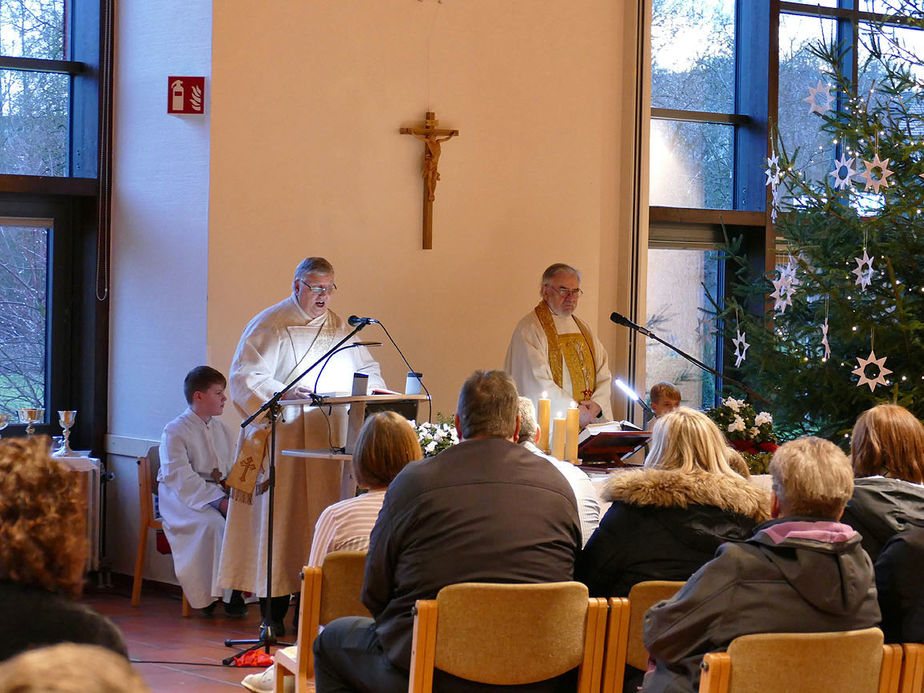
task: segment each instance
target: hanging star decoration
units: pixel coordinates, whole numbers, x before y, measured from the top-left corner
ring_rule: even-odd
[[[779,186],[773,186],[772,189],[771,209],[771,222],[775,223],[778,213],[781,198]]]
[[[779,156],[774,152],[772,156],[767,158],[767,167],[765,171],[766,178],[766,185],[774,187],[779,183],[782,177],[782,171],[779,165]]]
[[[736,369],[746,359],[746,352],[750,345],[745,341],[746,334],[738,329],[736,328],[737,335],[735,339],[732,340],[735,347],[734,356],[736,360],[735,365]]]
[[[842,153],[840,158],[835,161],[835,169],[828,174],[835,178],[834,185],[834,189],[843,190],[850,187],[852,177],[857,174],[854,168],[855,158],[847,158],[846,153]],[[845,171],[842,178],[841,171]]]
[[[863,256],[854,259],[858,266],[852,272],[856,277],[855,284],[860,286],[863,292],[870,284],[874,271],[872,266],[873,260],[869,256],[866,248],[864,246]]]
[[[831,86],[828,82],[823,85],[819,79],[815,88],[809,87],[809,96],[803,100],[810,104],[809,114],[816,113],[822,115],[833,108],[834,98],[830,92]],[[823,102],[819,105],[818,100],[819,93],[823,98]]]
[[[823,335],[821,343],[824,349],[823,357],[823,361],[827,361],[830,356],[830,348],[828,340],[828,328],[829,330],[828,318],[826,317],[824,322],[821,326],[822,334]]]
[[[877,195],[880,191],[880,187],[889,187],[888,177],[895,173],[888,168],[890,159],[881,160],[878,153],[873,156],[873,161],[862,160],[866,170],[860,175],[866,181],[865,190],[867,191],[872,187]],[[875,168],[880,168],[880,174],[878,178],[874,176],[873,172]]]
[[[785,313],[786,307],[792,305],[791,295],[792,293],[792,286],[789,281],[781,277],[781,278],[772,281],[774,290],[769,296],[774,299],[774,311],[780,314]]]
[[[698,317],[696,331],[699,336],[705,339],[709,337],[714,331],[714,318],[705,312],[701,312]]]
[[[790,255],[786,264],[780,271],[780,278],[786,280],[791,287],[796,287],[801,283],[796,274],[797,266],[792,255]]]
[[[894,372],[884,366],[887,356],[877,359],[872,348],[869,357],[865,359],[857,357],[858,367],[851,372],[860,377],[857,386],[868,385],[872,393],[877,385],[888,386],[885,376]],[[872,365],[876,365],[879,371],[877,378],[872,379],[867,377],[865,371],[867,366]]]

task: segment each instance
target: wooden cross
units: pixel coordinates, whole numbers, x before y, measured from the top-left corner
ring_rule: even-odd
[[[427,111],[424,127],[400,128],[400,134],[410,134],[424,142],[425,146],[422,174],[424,182],[423,213],[423,227],[422,236],[424,249],[432,249],[432,210],[436,184],[440,177],[438,170],[438,163],[441,151],[441,143],[446,141],[459,134],[459,130],[441,129],[437,128],[438,121],[435,117],[435,113]]]

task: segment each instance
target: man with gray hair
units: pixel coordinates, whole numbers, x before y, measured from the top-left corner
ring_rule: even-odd
[[[289,595],[300,590],[299,574],[307,559],[316,522],[323,509],[340,499],[340,467],[321,460],[278,464],[282,449],[327,449],[343,445],[339,440],[331,440],[330,413],[317,407],[283,406],[277,425],[273,557],[273,582],[270,595],[266,595],[266,545],[268,525],[268,426],[262,418],[246,428],[238,444],[237,462],[228,479],[233,488],[220,560],[219,583],[223,588],[250,591],[260,596],[264,622],[278,636],[284,633],[283,619],[288,607]],[[228,382],[231,399],[241,416],[248,417],[314,363],[351,330],[328,306],[337,289],[333,266],[323,257],[308,257],[296,267],[290,297],[256,315],[245,328],[232,361]],[[305,399],[315,392],[351,392],[354,372],[368,374],[368,390],[385,387],[378,366],[364,346],[340,350],[323,364],[314,368],[281,400]],[[266,597],[273,597],[271,610],[267,608]],[[249,482],[243,490],[239,483],[242,478]]]
[[[542,452],[536,444],[539,438],[540,430],[535,417],[535,410],[531,400],[521,395],[518,399],[518,411],[520,419],[520,427],[517,443],[535,455],[548,461],[562,474],[571,486],[577,503],[581,525],[582,545],[585,545],[599,524],[601,509],[600,500],[592,481],[581,468],[567,461],[563,461]]]
[[[502,371],[477,371],[464,383],[459,396],[455,425],[463,442],[427,459],[407,464],[390,485],[371,537],[361,599],[374,618],[340,618],[327,625],[314,644],[317,691],[321,693],[332,691],[371,691],[391,693],[407,691],[415,601],[435,598],[441,587],[462,582],[536,583],[571,580],[582,537],[573,493],[560,473],[514,442],[518,437],[517,392],[511,377]],[[434,691],[475,691],[483,687],[435,672]],[[516,689],[522,691],[553,691],[558,681]]]
[[[552,415],[565,412],[572,401],[577,403],[580,410],[579,422],[582,428],[591,422],[612,420],[611,379],[607,353],[600,340],[595,337],[587,324],[573,315],[582,294],[580,273],[575,268],[563,263],[555,263],[544,271],[540,286],[541,302],[519,321],[512,335],[505,361],[505,370],[511,374],[521,394],[530,398],[535,405],[540,397],[550,398]]]
[[[811,436],[783,444],[774,455],[769,468],[772,479],[772,520],[757,526],[754,535],[744,543],[723,543],[714,558],[693,575],[673,598],[656,605],[645,614],[644,642],[657,667],[646,675],[642,691],[689,693],[698,689],[700,664],[705,653],[725,649],[734,638],[752,633],[845,631],[876,626],[880,620],[872,565],[856,531],[838,521],[853,490],[852,466],[844,453],[832,442]]]

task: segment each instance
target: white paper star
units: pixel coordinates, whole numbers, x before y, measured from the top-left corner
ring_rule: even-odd
[[[880,191],[880,187],[890,187],[887,178],[895,173],[887,168],[891,159],[880,160],[878,153],[874,156],[872,161],[862,160],[866,169],[860,176],[866,180],[865,190],[873,188],[877,195]],[[878,167],[881,172],[880,176],[876,179],[873,175],[873,170]]]
[[[740,367],[740,364],[746,359],[746,352],[750,345],[745,340],[746,334],[736,329],[737,337],[732,340],[735,347],[734,355],[736,359],[735,367]]]
[[[821,342],[824,349],[823,359],[826,361],[830,358],[830,348],[828,340],[828,331],[829,327],[828,320],[827,316],[824,322],[821,327],[823,337]]]
[[[767,168],[765,172],[766,178],[766,185],[772,186],[776,186],[779,182],[782,176],[782,172],[779,165],[779,159],[778,155],[774,153],[772,156],[767,158]]]
[[[864,248],[863,256],[859,258],[854,258],[858,266],[852,272],[857,278],[854,283],[860,287],[863,292],[869,285],[874,272],[872,267],[873,259],[868,256],[867,249]]]
[[[845,153],[842,152],[840,158],[835,161],[835,169],[829,174],[835,178],[834,185],[835,189],[842,190],[848,188],[852,182],[851,179],[857,172],[853,167],[855,162],[854,158],[847,158]],[[842,178],[841,171],[846,169],[845,175]]]
[[[826,83],[822,87],[822,83],[819,79],[815,88],[809,87],[809,91],[810,95],[803,100],[810,104],[809,114],[816,113],[823,115],[826,111],[831,110],[834,102],[834,97],[830,94],[831,85]],[[820,93],[824,98],[824,102],[819,106],[817,97]]]
[[[774,310],[781,314],[785,313],[786,307],[792,305],[791,295],[793,290],[791,284],[788,279],[781,278],[773,281],[774,291],[770,295],[774,300]]]
[[[778,210],[780,205],[781,195],[779,186],[773,186],[772,189],[771,209],[771,222],[775,223],[778,214]]]
[[[790,288],[790,294],[793,288],[797,286],[801,283],[796,274],[797,270],[797,266],[793,257],[790,254],[786,265],[779,270],[780,274],[780,279],[786,280]]]
[[[709,315],[705,313],[701,313],[698,318],[697,333],[701,337],[706,338],[712,334],[714,330],[714,319]]]
[[[858,367],[851,372],[859,376],[858,387],[865,384],[869,386],[871,393],[877,385],[887,386],[885,376],[894,372],[884,367],[887,356],[877,359],[873,350],[871,350],[869,357],[865,359],[857,357]],[[867,377],[865,373],[866,367],[872,364],[876,365],[879,370],[878,376],[873,379]]]

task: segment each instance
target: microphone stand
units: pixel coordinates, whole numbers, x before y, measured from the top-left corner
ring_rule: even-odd
[[[635,323],[621,314],[613,312],[609,319],[616,324],[622,325],[643,335],[651,338],[662,344],[703,370],[734,385],[752,397],[766,404],[772,404],[769,400],[737,380],[723,374],[663,339],[648,329]]]
[[[295,386],[305,375],[335,352],[358,332],[365,327],[366,323],[358,325],[348,334],[281,390],[277,392],[256,411],[240,424],[244,428],[265,412],[271,427],[269,455],[268,518],[266,561],[266,613],[271,615],[274,515],[276,442],[277,420],[282,407],[279,403],[283,396]],[[276,634],[264,619],[257,639],[226,639],[224,643],[226,647],[249,645],[245,649],[221,661],[224,666],[231,666],[235,658],[248,652],[262,648],[267,655],[272,645],[289,645],[278,640]]]

